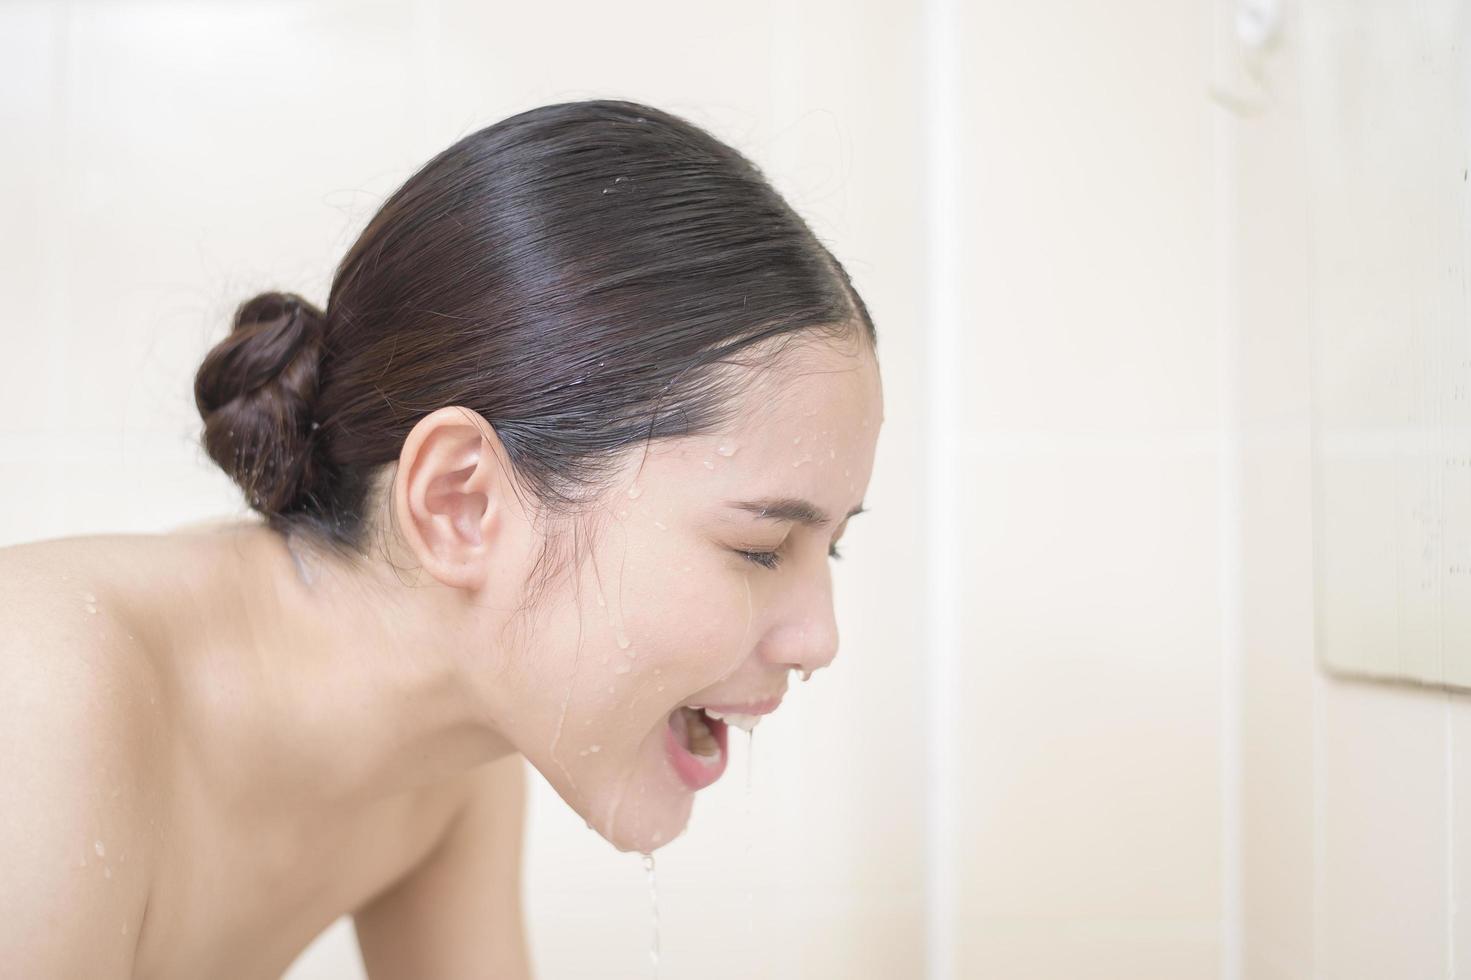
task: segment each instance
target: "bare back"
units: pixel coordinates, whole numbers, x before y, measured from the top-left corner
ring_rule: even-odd
[[[118,900],[112,921],[87,924],[86,936],[131,948],[131,976],[153,980],[215,976],[276,978],[330,922],[360,907],[420,865],[443,835],[465,794],[453,781],[385,798],[349,812],[294,812],[288,807],[242,812],[212,793],[218,774],[208,770],[195,744],[185,682],[189,651],[176,643],[182,617],[208,616],[209,611],[181,606],[175,584],[215,559],[209,535],[90,535],[0,548],[0,634],[12,638],[0,651],[0,677],[25,676],[27,683],[0,690],[0,714],[19,708],[5,699],[24,696],[30,708],[15,717],[40,719],[53,701],[74,714],[66,729],[92,733],[84,739],[125,741],[137,766],[108,767],[96,777],[112,788],[84,797],[97,803],[97,815],[67,831],[57,853],[35,856],[62,876],[104,876],[102,890],[136,888],[142,902]],[[11,807],[25,808],[35,797],[27,782],[88,748],[33,732],[26,749],[0,760],[17,760],[13,771],[3,771]],[[109,816],[127,813],[129,831],[108,841]],[[0,910],[26,896],[0,893]]]

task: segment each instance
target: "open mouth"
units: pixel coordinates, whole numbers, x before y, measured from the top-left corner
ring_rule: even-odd
[[[727,760],[728,728],[723,720],[712,718],[702,709],[681,706],[670,715],[666,728],[666,750],[677,773],[690,788],[698,790],[715,782],[724,771]]]

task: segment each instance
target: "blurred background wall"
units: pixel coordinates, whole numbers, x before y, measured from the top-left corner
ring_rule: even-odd
[[[1359,367],[1366,420],[1391,407],[1396,425],[1368,434],[1391,446],[1328,475],[1382,484],[1399,520],[1420,509],[1412,485],[1424,455],[1416,446],[1442,434],[1423,424],[1422,406],[1457,420],[1455,464],[1465,466],[1467,362],[1443,363],[1426,342],[1442,329],[1464,347],[1468,340],[1471,185],[1471,7],[1457,0],[1407,2],[1316,2],[1287,6],[1279,49],[1253,61],[1257,74],[1229,79],[1245,104],[1219,159],[1228,193],[1230,357],[1236,364],[1230,441],[1239,451],[1235,530],[1239,589],[1232,635],[1239,679],[1238,814],[1242,975],[1253,978],[1435,978],[1471,976],[1471,693],[1405,683],[1380,683],[1332,674],[1315,662],[1315,570],[1319,596],[1326,595],[1311,529],[1323,495],[1323,469],[1313,472],[1314,400],[1321,420],[1325,393],[1305,383],[1329,356]],[[1382,511],[1364,532],[1390,544],[1381,552],[1394,593],[1382,597],[1391,621],[1434,561],[1430,599],[1452,595],[1471,548],[1471,539],[1438,533],[1412,551]],[[1446,531],[1460,531],[1470,502],[1462,494],[1445,506]],[[1447,626],[1440,638],[1466,663],[1469,636]],[[1431,375],[1443,372],[1453,389],[1440,405]],[[1399,460],[1399,472],[1371,465],[1379,455]],[[1324,631],[1317,629],[1318,658],[1324,655]]]
[[[1424,111],[1466,78],[1468,21],[1455,0],[1293,3],[892,0],[715,6],[672,3],[252,2],[0,0],[0,287],[0,543],[85,533],[151,531],[243,510],[234,487],[197,450],[191,375],[241,299],[273,287],[324,302],[333,266],[384,196],[434,153],[470,131],[538,103],[626,97],[681,113],[752,156],[848,267],[877,321],[888,411],[865,520],[854,522],[835,572],[842,655],[734,751],[728,776],[701,795],[687,834],[656,853],[662,977],[1371,980],[1453,976],[1471,961],[1471,709],[1465,694],[1335,677],[1314,658],[1310,329],[1347,281],[1331,250],[1355,234],[1353,188],[1314,179],[1325,162],[1355,146],[1322,146],[1322,114],[1366,122],[1360,152],[1389,119],[1439,121],[1428,140],[1376,155],[1365,179],[1390,179],[1434,153],[1465,167],[1467,133]],[[638,856],[615,853],[536,780],[526,850],[526,916],[539,977],[649,977],[650,889]],[[363,977],[346,917],[302,953],[288,980]],[[1409,268],[1425,249],[1416,222],[1383,208],[1379,226]],[[1445,295],[1465,289],[1467,237],[1441,239]],[[1397,282],[1386,276],[1377,299],[1393,310]],[[1466,191],[1444,205],[1464,217]]]

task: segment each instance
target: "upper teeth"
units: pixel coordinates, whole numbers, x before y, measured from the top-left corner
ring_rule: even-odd
[[[706,708],[705,713],[712,718],[725,721],[729,725],[733,725],[745,731],[750,733],[762,716],[734,713],[724,713]]]

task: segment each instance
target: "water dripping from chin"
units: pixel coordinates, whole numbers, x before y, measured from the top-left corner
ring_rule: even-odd
[[[650,953],[653,970],[653,976],[657,979],[659,969],[660,947],[660,934],[655,871],[655,862],[653,854],[646,851],[643,855],[643,865],[648,875],[653,925],[652,934],[652,944]]]

